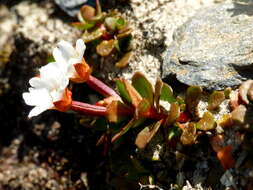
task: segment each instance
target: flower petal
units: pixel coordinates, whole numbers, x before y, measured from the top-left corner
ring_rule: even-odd
[[[52,99],[48,91],[48,90],[44,89],[30,89],[30,92],[26,92],[22,94],[24,100],[27,105],[36,106],[40,105],[44,105],[45,107],[49,108],[53,107],[53,104]]]
[[[80,63],[82,59],[84,54],[84,52],[86,48],[84,41],[82,39],[78,39],[76,42],[76,52],[78,53],[78,57],[77,57],[80,62],[76,62],[79,63]]]
[[[33,108],[30,112],[28,116],[28,118],[30,118],[38,115],[43,112],[47,110],[49,108],[47,108],[43,106],[37,106]]]
[[[29,84],[34,88],[46,88],[48,86],[46,82],[44,81],[39,77],[34,77],[29,80]]]
[[[76,53],[74,47],[68,42],[63,40],[58,43],[58,47],[61,52],[63,57],[64,57],[65,60],[67,60],[71,57],[77,56],[76,55]]]

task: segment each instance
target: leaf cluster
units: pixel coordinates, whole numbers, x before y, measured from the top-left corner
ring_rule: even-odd
[[[131,82],[124,79],[116,79],[116,86],[121,99],[111,99],[107,106],[107,115],[105,119],[106,120],[107,130],[109,130],[111,135],[111,143],[115,142],[126,133],[130,130],[138,127],[139,131],[135,138],[135,143],[138,148],[144,149],[160,129],[165,131],[168,140],[177,139],[186,145],[196,143],[198,136],[205,133],[205,131],[211,131],[216,128],[217,124],[212,112],[218,109],[220,104],[226,99],[225,91],[215,91],[209,95],[207,109],[200,118],[198,107],[200,100],[204,93],[201,87],[197,86],[192,86],[188,87],[185,93],[185,97],[178,96],[174,94],[172,89],[169,85],[158,79],[154,87],[142,73],[138,72],[133,75]]]
[[[117,10],[113,10],[109,12],[102,12],[102,9],[98,0],[96,2],[96,9],[88,5],[84,5],[80,10],[78,16],[79,22],[72,23],[72,27],[73,26],[83,31],[82,38],[87,45],[88,49],[91,49],[91,53],[96,52],[96,54],[102,57],[106,57],[116,53],[119,58],[118,62],[116,62],[116,66],[121,68],[126,66],[130,60],[133,54],[132,49],[132,29],[127,22]]]

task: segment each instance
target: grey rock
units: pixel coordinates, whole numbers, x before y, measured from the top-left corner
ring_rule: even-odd
[[[87,3],[88,0],[55,0],[55,3],[70,16],[74,17],[75,16],[76,16],[80,8],[83,4]]]
[[[228,3],[224,4],[219,4],[202,10],[185,23],[184,25],[177,29],[173,35],[174,40],[169,48],[163,63],[163,70],[162,77],[170,79],[175,76],[181,82],[188,85],[198,85],[204,87],[209,90],[220,90],[226,87],[234,87],[240,85],[242,81],[253,78],[253,5],[249,3],[246,7],[244,4],[232,3]]]

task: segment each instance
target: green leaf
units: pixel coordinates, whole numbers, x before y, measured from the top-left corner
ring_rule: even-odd
[[[152,106],[153,104],[153,95],[154,97],[153,92],[153,88],[151,84],[142,73],[138,72],[136,72],[132,78],[132,84],[134,87],[139,93],[142,97],[147,99]]]
[[[168,140],[170,140],[175,137],[179,136],[181,134],[181,130],[180,129],[178,126],[174,126],[170,128],[168,134]]]
[[[140,118],[141,114],[147,112],[151,107],[151,105],[149,101],[145,98],[143,99],[142,99],[140,103],[138,105],[135,112],[135,116],[138,120]]]
[[[93,28],[95,26],[96,22],[92,21],[88,22],[83,22],[77,23],[79,22],[73,23],[72,22],[72,26],[80,30],[87,30]]]
[[[172,89],[168,84],[164,83],[163,84],[161,91],[160,100],[164,101],[168,101],[166,102],[171,103],[176,102],[176,100],[174,96],[173,95],[173,91]]]
[[[198,86],[192,86],[188,88],[186,94],[186,105],[188,110],[192,115],[193,116],[197,116],[198,118],[197,107],[197,106],[200,100],[202,93],[202,88]]]
[[[118,43],[119,51],[122,52],[127,52],[131,50],[132,48],[132,36],[130,35],[126,35],[128,36],[124,36],[123,38],[118,39]]]
[[[125,101],[130,104],[132,103],[132,101],[130,95],[129,95],[127,90],[124,84],[123,80],[119,79],[116,80],[116,85],[117,89],[120,94],[120,97]]]
[[[225,100],[225,96],[223,91],[214,91],[210,96],[208,102],[208,109],[210,110],[214,110],[218,108],[221,103]]]
[[[197,129],[207,131],[207,130],[211,130],[215,128],[216,127],[216,123],[214,118],[212,114],[211,113],[207,111],[208,112],[205,112],[203,116],[196,124]]]
[[[117,29],[119,30],[123,29],[126,25],[126,24],[125,20],[121,17],[117,19],[116,24]]]

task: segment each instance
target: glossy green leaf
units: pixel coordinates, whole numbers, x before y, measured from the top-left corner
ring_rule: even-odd
[[[148,100],[144,98],[145,99],[142,99],[140,103],[138,105],[135,112],[135,116],[136,118],[140,118],[142,114],[143,113],[147,112],[151,107],[151,105],[149,101]]]
[[[203,116],[196,124],[197,129],[207,131],[207,130],[211,130],[215,128],[216,127],[216,123],[214,117],[211,113],[207,111],[208,112],[205,112]]]
[[[197,107],[197,106],[200,100],[202,93],[202,88],[198,86],[190,86],[192,87],[188,87],[186,94],[186,103],[187,109],[192,115],[193,116],[197,116],[198,118]]]
[[[218,108],[221,103],[225,100],[225,96],[223,91],[215,91],[209,96],[208,105],[208,109],[210,110],[214,110]]]
[[[92,21],[90,22],[82,22],[78,23],[80,22],[72,23],[72,26],[80,30],[87,30],[93,28],[95,26],[96,22]]]
[[[126,25],[126,21],[121,17],[119,18],[118,18],[116,22],[116,26],[118,30],[122,30]]]
[[[130,95],[129,95],[127,90],[124,84],[123,80],[119,79],[116,80],[116,85],[117,89],[120,94],[120,96],[125,102],[126,100],[126,102],[131,104],[132,102]]]
[[[136,90],[127,80],[123,79],[118,79],[116,82],[118,90],[119,90],[120,95],[122,95],[122,98],[127,101],[127,102],[132,104],[136,109],[139,103],[140,103],[142,99],[140,95]]]
[[[146,98],[152,106],[153,104],[153,89],[152,85],[146,78],[142,73],[138,72],[136,72],[132,78],[132,83],[133,87],[137,90],[142,97],[142,98]]]
[[[118,40],[118,48],[120,52],[127,52],[131,50],[132,48],[132,39],[133,39],[131,35],[129,35],[124,37],[116,40]]]
[[[168,136],[168,140],[170,140],[175,137],[179,136],[181,133],[181,131],[179,127],[178,126],[174,126],[170,128],[169,127]]]
[[[174,97],[172,88],[167,84],[165,83],[164,82],[161,90],[160,100],[165,101],[169,102],[167,103],[172,103],[176,101],[175,97]]]

